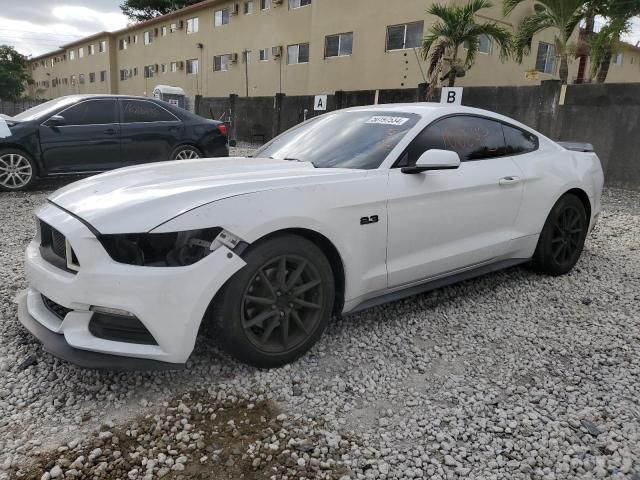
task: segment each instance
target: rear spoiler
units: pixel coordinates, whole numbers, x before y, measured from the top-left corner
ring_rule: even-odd
[[[580,152],[594,152],[594,148],[592,144],[588,143],[574,142],[556,142],[561,146],[568,150]]]

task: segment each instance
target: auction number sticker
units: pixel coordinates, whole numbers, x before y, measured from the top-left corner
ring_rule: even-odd
[[[377,124],[399,126],[403,125],[410,120],[408,118],[404,117],[382,116],[374,116],[368,120],[365,124]]]

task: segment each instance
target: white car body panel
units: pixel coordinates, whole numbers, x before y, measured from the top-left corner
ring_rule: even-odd
[[[366,106],[355,110],[416,113],[422,117],[375,170],[315,168],[309,163],[261,158],[207,159],[130,167],[82,180],[51,194],[50,202],[36,212],[37,217],[63,234],[74,249],[81,266],[77,274],[68,273],[46,262],[40,254],[38,237],[26,249],[26,270],[30,288],[23,298],[24,313],[55,334],[62,335],[70,346],[82,350],[183,364],[192,352],[203,315],[218,290],[245,264],[241,256],[224,246],[189,267],[161,268],[126,265],[113,261],[96,238],[96,234],[161,233],[220,227],[250,245],[277,231],[303,230],[326,239],[336,250],[344,271],[344,313],[351,311],[369,301],[404,288],[502,261],[522,262],[532,257],[542,228],[553,205],[567,190],[578,189],[589,197],[592,228],[599,213],[604,177],[596,154],[569,151],[513,119],[481,110],[425,104]],[[439,117],[451,114],[483,115],[518,127],[539,136],[539,150],[527,154],[465,162],[456,170],[433,171],[411,176],[391,167],[417,134]],[[115,342],[94,337],[88,330],[92,305],[121,309],[136,315],[157,341],[157,346]],[[61,322],[42,306],[41,294],[72,311]],[[378,221],[362,225],[360,220],[375,217]]]

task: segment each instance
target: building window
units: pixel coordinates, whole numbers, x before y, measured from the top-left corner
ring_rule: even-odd
[[[539,42],[536,60],[536,64],[535,69],[540,72],[548,74],[555,74],[555,65],[556,61],[555,46],[549,43]]]
[[[79,58],[83,58],[84,56],[84,47],[80,47],[78,51],[78,54]]]
[[[311,5],[311,0],[289,0],[289,8],[291,9],[295,9],[310,5]]]
[[[390,26],[387,27],[387,51],[408,49],[421,47],[423,40],[424,21],[405,24]]]
[[[620,66],[623,64],[623,54],[621,53],[614,53],[611,58],[611,62],[613,65]]]
[[[167,64],[162,64],[160,65],[161,73],[163,73],[163,74],[167,72]]]
[[[268,61],[269,57],[269,49],[260,49],[259,55],[260,59],[260,61]]]
[[[79,74],[79,83],[80,85],[85,84],[85,75],[83,74]]]
[[[107,71],[101,71],[100,74],[100,82],[105,82],[106,80],[107,75]]]
[[[229,22],[229,8],[219,10],[215,11],[214,18],[214,25],[217,27],[228,24]]]
[[[301,44],[292,45],[288,46],[288,64],[292,65],[295,64],[304,64],[309,62],[309,43]]]
[[[167,36],[167,28],[166,26],[162,26],[161,29],[161,36]]]
[[[106,52],[106,40],[105,42],[104,40],[99,42],[99,53],[103,53]]]
[[[133,69],[133,76],[137,76],[138,74],[138,69],[139,68],[135,67]]]
[[[170,66],[171,70],[171,72],[177,72],[178,70],[178,63],[176,62],[171,62]]]
[[[69,50],[69,56],[70,60],[75,60],[76,56],[75,58],[75,50],[71,50],[70,52]]]
[[[478,52],[484,54],[492,54],[492,42],[491,38],[484,34],[483,34],[478,37]],[[469,48],[469,43],[464,41],[464,48],[467,49]]]
[[[267,10],[271,8],[271,0],[260,0],[260,6],[261,10]]]
[[[228,71],[230,62],[230,55],[226,54],[227,55],[222,55],[214,56],[214,71]]]
[[[76,85],[76,77],[75,75],[71,75],[70,80],[71,85],[74,86]]]
[[[353,39],[353,33],[343,33],[345,34],[331,35],[326,37],[325,44],[325,58],[333,57],[348,56],[352,55]]]
[[[133,37],[133,44],[137,44],[138,42],[138,36],[136,33]]]
[[[186,73],[189,74],[196,74],[198,73],[199,65],[198,59],[190,59],[186,61]]]
[[[88,55],[94,55],[95,53],[95,44],[91,44],[87,46],[88,51]]]
[[[152,65],[147,65],[149,66],[144,66],[144,70],[143,72],[144,78],[152,78],[154,73],[154,66]]]
[[[244,2],[244,14],[249,15],[253,13],[253,0],[249,0]]]
[[[89,72],[89,82],[91,83],[95,83],[95,72],[91,72],[90,74]]]
[[[198,27],[199,21],[198,17],[194,17],[187,20],[187,34],[197,33],[198,31]]]
[[[173,33],[177,31],[177,24],[175,23],[171,23],[170,26],[169,31],[170,29],[170,33]]]
[[[145,31],[143,34],[143,39],[144,45],[148,45],[152,43],[152,39],[153,39],[151,31]]]
[[[247,50],[245,50],[244,52],[243,50],[242,57],[243,63],[250,64],[251,62],[251,52]]]
[[[125,38],[119,40],[119,49],[122,50],[126,50],[128,47],[128,43],[127,39],[123,39]]]

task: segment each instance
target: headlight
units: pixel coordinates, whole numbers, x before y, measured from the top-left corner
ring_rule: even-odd
[[[219,227],[180,232],[164,233],[120,234],[99,235],[98,239],[112,259],[117,262],[132,265],[155,267],[177,267],[191,265],[201,260],[212,252],[212,245],[223,230]]]

